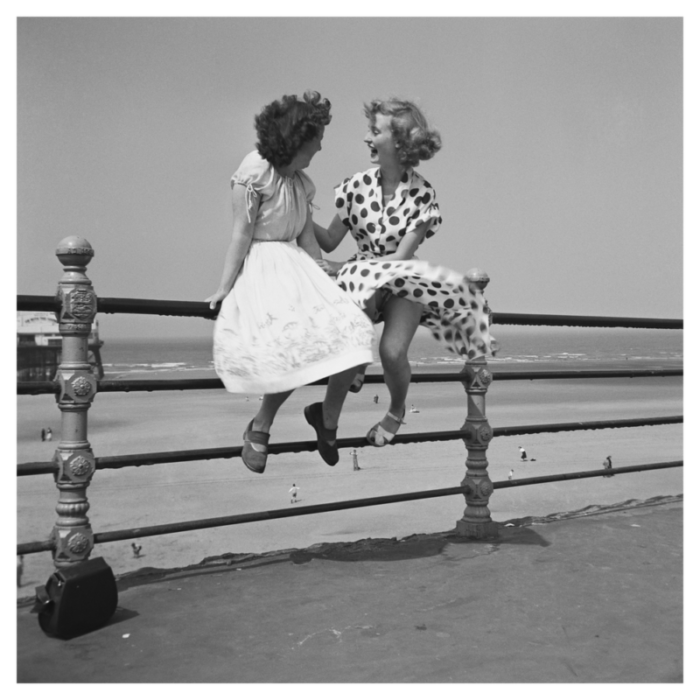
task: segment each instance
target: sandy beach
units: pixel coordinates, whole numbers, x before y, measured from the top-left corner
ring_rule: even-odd
[[[290,507],[289,490],[293,482],[300,488],[299,505],[456,486],[464,478],[466,450],[462,441],[359,448],[360,471],[353,471],[349,450],[341,450],[341,462],[332,469],[315,453],[271,455],[265,475],[249,473],[239,458],[97,471],[88,491],[92,530],[97,532]],[[141,557],[133,557],[130,540],[95,546],[92,556],[104,556],[117,574],[145,567],[164,568],[186,566],[223,553],[256,553],[308,546],[319,542],[350,541],[371,537],[396,537],[451,530],[464,511],[464,498],[455,496],[140,539]],[[96,456],[240,445],[242,431],[258,407],[258,396],[230,395],[222,390],[97,395],[89,414],[89,439]],[[493,428],[529,424],[679,415],[683,412],[681,377],[607,380],[496,381],[487,394],[487,415]],[[511,468],[516,478],[601,468],[605,457],[612,454],[614,467],[682,459],[682,425],[615,429],[494,438],[488,451],[489,469],[493,481],[507,480]],[[500,522],[517,517],[542,515],[683,492],[683,469],[676,468],[653,472],[497,490],[489,501],[493,519]],[[18,405],[18,462],[50,461],[60,436],[60,415],[52,396],[19,396]],[[466,415],[466,396],[460,384],[412,384],[408,399],[420,412],[407,414],[405,432],[459,429]],[[57,491],[50,475],[18,478],[18,543],[48,538],[56,518]],[[360,394],[348,396],[338,437],[359,437],[384,414],[388,396],[385,385],[366,385]],[[272,443],[313,439],[314,434],[302,417],[303,406],[322,398],[324,387],[305,387],[297,390],[283,407],[273,428]],[[23,583],[17,597],[29,596],[54,571],[50,553],[25,556]],[[48,443],[39,440],[40,428],[52,425],[55,441]],[[518,447],[523,445],[532,461],[521,462]],[[378,406],[371,399],[376,392],[380,397]]]

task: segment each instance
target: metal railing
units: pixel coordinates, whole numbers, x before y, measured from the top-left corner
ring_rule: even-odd
[[[457,533],[478,539],[493,536],[498,532],[487,505],[494,489],[678,467],[683,461],[676,461],[491,483],[486,453],[490,439],[501,436],[674,424],[683,423],[681,416],[545,424],[492,428],[485,417],[485,394],[492,381],[520,380],[682,376],[683,370],[669,369],[506,371],[491,373],[483,359],[467,362],[459,373],[415,373],[411,382],[460,382],[467,392],[467,416],[461,430],[398,434],[391,445],[434,441],[463,440],[467,449],[467,472],[459,487],[384,496],[152,526],[94,534],[86,515],[88,508],[87,489],[95,470],[239,457],[243,446],[95,457],[87,438],[87,413],[96,392],[177,391],[224,388],[220,379],[166,380],[96,380],[88,363],[86,340],[96,313],[123,313],[212,318],[217,314],[207,303],[97,297],[85,272],[94,251],[85,239],[71,236],[60,243],[56,253],[65,268],[56,297],[19,295],[17,301],[18,311],[55,311],[63,340],[62,357],[55,382],[18,382],[19,395],[55,394],[62,417],[61,437],[53,461],[18,464],[18,476],[53,474],[59,491],[58,518],[49,540],[18,544],[18,555],[53,550],[55,565],[59,568],[87,559],[95,544],[113,541],[317,513],[462,494],[467,506],[456,526]],[[683,320],[667,319],[493,313],[492,323],[520,325],[683,329]],[[269,444],[269,454],[294,453],[316,450],[314,441]],[[475,270],[467,275],[481,293],[489,281],[485,274]],[[365,445],[365,437],[338,439],[338,448],[360,447]],[[382,376],[367,374],[365,383],[383,383]],[[326,379],[312,384],[326,384]]]

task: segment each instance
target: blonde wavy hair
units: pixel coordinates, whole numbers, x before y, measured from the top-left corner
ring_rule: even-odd
[[[364,113],[367,118],[374,122],[378,113],[391,117],[391,130],[397,150],[399,161],[403,166],[415,166],[422,160],[427,160],[431,158],[440,150],[442,143],[439,132],[430,126],[424,114],[416,104],[410,101],[392,97],[385,100],[376,99],[364,105]]]

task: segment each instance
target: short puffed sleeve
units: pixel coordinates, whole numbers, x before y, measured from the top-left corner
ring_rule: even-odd
[[[301,182],[305,195],[307,203],[317,208],[313,204],[313,200],[315,196],[316,192],[316,188],[312,180],[304,171],[298,170],[297,173]]]
[[[435,191],[428,182],[416,174],[416,176],[408,193],[408,197],[413,206],[413,210],[407,228],[407,232],[411,231],[416,229],[426,222],[428,223],[428,229],[426,233],[426,238],[429,238],[436,233],[442,221]]]
[[[242,184],[246,189],[246,208],[249,222],[251,219],[251,208],[255,202],[260,202],[261,197],[270,196],[274,188],[275,172],[273,166],[255,151],[246,156],[231,178],[231,188],[236,184]]]

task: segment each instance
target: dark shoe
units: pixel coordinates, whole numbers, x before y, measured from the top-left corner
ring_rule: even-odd
[[[339,454],[336,445],[336,437],[337,429],[332,430],[325,427],[323,420],[323,412],[322,403],[318,402],[307,406],[304,410],[304,414],[307,421],[316,431],[317,441],[317,449],[322,458],[328,465],[333,466],[337,464],[339,460]]]
[[[267,458],[267,446],[269,441],[270,435],[261,431],[252,431],[253,421],[252,419],[243,434],[244,443],[241,455],[242,460],[247,468],[255,473],[262,474],[265,470]],[[253,447],[253,443],[265,449],[262,451],[258,451]]]

